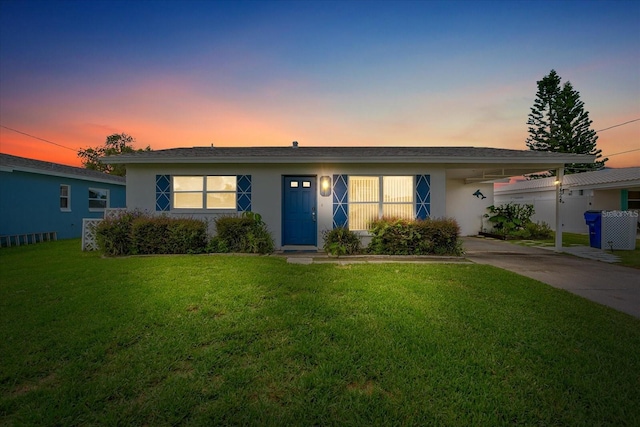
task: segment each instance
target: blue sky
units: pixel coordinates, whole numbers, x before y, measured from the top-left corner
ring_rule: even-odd
[[[536,93],[536,82],[553,69],[579,91],[597,130],[640,118],[640,1],[515,1],[323,2],[87,1],[0,1],[0,124],[72,148],[68,150],[0,127],[0,151],[69,164],[79,164],[73,149],[101,145],[110,133],[125,132],[134,136],[140,145],[157,149],[184,146],[288,145],[295,139],[302,145],[463,145],[526,149],[527,117]],[[640,147],[640,120],[601,133],[597,145],[608,155]],[[640,150],[610,157],[609,166],[640,166]]]

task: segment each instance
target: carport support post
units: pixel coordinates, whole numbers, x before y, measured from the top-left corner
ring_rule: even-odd
[[[564,171],[564,167],[561,167],[556,170],[556,178],[555,185],[556,183],[555,213],[555,251],[560,252],[562,251],[562,218],[561,211],[562,199],[561,201],[562,193],[562,187]]]

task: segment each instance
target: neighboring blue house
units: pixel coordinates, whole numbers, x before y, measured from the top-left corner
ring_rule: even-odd
[[[111,176],[101,172],[9,155],[0,153],[0,234],[3,238],[0,243],[6,245],[7,236],[19,236],[24,237],[56,232],[57,239],[65,239],[82,237],[82,218],[103,218],[105,208],[122,208],[126,206],[126,181],[124,177]]]

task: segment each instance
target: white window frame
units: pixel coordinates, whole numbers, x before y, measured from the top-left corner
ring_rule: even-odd
[[[71,185],[67,184],[60,184],[59,203],[61,213],[62,212],[71,212]],[[67,204],[67,206],[62,208],[61,204],[62,200],[66,200]],[[66,196],[62,195],[62,188],[66,188],[67,192]]]
[[[183,212],[192,211],[202,212],[204,211],[227,212],[237,212],[237,175],[175,175],[171,177],[172,182],[171,199],[171,209],[177,211]],[[176,193],[197,193],[201,194],[201,208],[187,207],[176,207],[175,196]],[[234,202],[233,207],[207,208],[207,195],[211,194],[233,194],[234,198]],[[233,190],[209,190],[207,187],[207,182],[210,177],[214,177],[233,178],[235,182],[235,186]],[[202,190],[194,190],[176,191],[174,181],[177,178],[202,178]]]
[[[87,195],[90,196],[90,191],[99,192],[103,192],[106,194],[105,207],[101,208],[91,207],[91,200],[98,201],[103,201],[103,199],[94,198],[88,197],[88,210],[91,212],[102,212],[110,207],[110,191],[109,189],[93,187],[89,187],[88,190],[89,194]]]
[[[384,214],[384,205],[410,205],[413,212],[411,220],[415,218],[415,191],[411,190],[411,200],[407,202],[384,202],[384,177],[396,177],[411,178],[411,189],[415,189],[415,177],[410,175],[375,175],[369,174],[367,175],[349,175],[349,198],[348,203],[349,207],[360,204],[364,205],[377,203],[378,207],[378,215],[377,219],[383,218]],[[378,178],[378,201],[361,201],[355,202],[351,200],[351,177],[357,177]],[[368,233],[369,229],[355,229],[351,227],[351,209],[349,209],[349,229],[357,232]]]

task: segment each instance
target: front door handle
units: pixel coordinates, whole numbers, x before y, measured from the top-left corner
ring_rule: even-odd
[[[316,214],[315,207],[312,207],[312,218],[313,222],[316,222]]]

